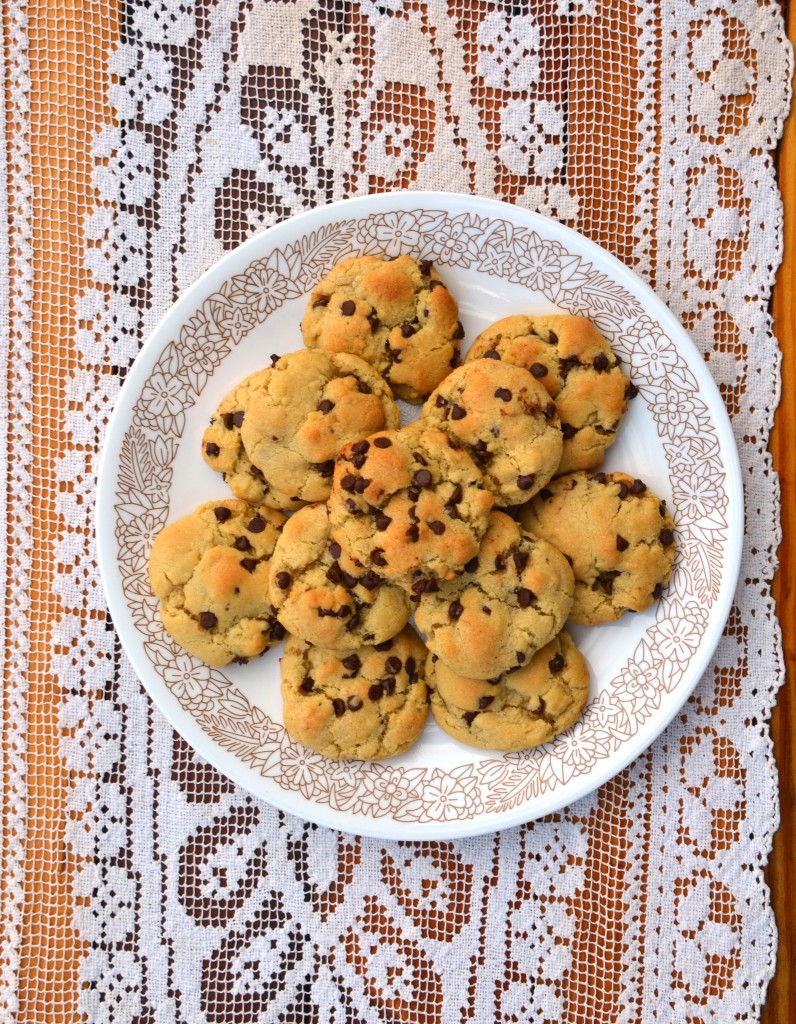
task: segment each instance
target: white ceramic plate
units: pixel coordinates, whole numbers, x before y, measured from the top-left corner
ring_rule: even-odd
[[[99,558],[113,620],[134,667],[159,708],[190,744],[222,772],[263,799],[298,816],[350,832],[389,838],[451,838],[491,831],[553,812],[598,787],[641,753],[677,712],[705,669],[728,615],[738,573],[742,535],[742,491],[736,450],[724,404],[699,354],[673,315],[633,273],[597,246],[554,221],[496,201],[452,194],[404,192],[353,199],[305,213],[256,236],[221,260],[181,297],[145,344],[122,391],[108,431],[98,491]],[[620,356],[641,393],[632,404],[604,466],[640,477],[668,503],[676,521],[679,549],[675,573],[663,600],[648,611],[596,629],[571,629],[592,671],[592,695],[581,721],[550,744],[517,755],[485,752],[456,743],[430,721],[420,741],[402,757],[381,763],[333,762],[293,744],[281,725],[278,650],[245,666],[214,670],[186,654],[164,633],[146,579],[151,539],[165,523],[226,492],[222,480],[204,464],[199,451],[203,428],[224,394],[245,375],[269,363],[269,355],[301,348],[299,325],[309,291],[345,255],[400,252],[434,261],[459,302],[468,344],[488,324],[511,313],[554,311],[582,314],[594,319]]]

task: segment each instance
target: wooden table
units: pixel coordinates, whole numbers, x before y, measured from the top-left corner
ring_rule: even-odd
[[[102,94],[88,83],[103,81],[105,49],[118,32],[118,3],[60,2],[30,5],[31,121],[32,182],[35,195],[48,197],[34,209],[32,248],[35,253],[47,253],[34,262],[33,318],[37,328],[33,340],[33,361],[43,366],[54,342],[72,329],[72,300],[86,284],[82,258],[82,225],[91,192],[91,132],[113,116]],[[21,930],[19,994],[19,1020],[72,1021],[76,1019],[77,973],[81,950],[71,929],[71,862],[60,809],[69,783],[65,765],[51,754],[58,747],[59,729],[54,706],[52,713],[33,717],[29,723],[29,841],[41,851],[30,863],[25,885],[41,899],[27,899]],[[783,393],[771,446],[782,487],[784,539],[780,553],[781,569],[773,585],[782,624],[789,673],[796,667],[796,366],[796,118],[790,117],[779,155],[780,182],[785,198],[785,254],[773,300],[775,327],[783,352]],[[796,700],[787,685],[780,693],[772,724],[781,784],[782,818],[768,871],[779,930],[779,964],[762,1017],[764,1024],[785,1024],[790,1018],[790,1004],[796,978],[796,916],[791,909],[796,875],[792,863],[796,825]],[[36,497],[41,512],[33,552],[47,551],[46,520],[56,498],[47,467],[57,456],[62,423],[52,415],[35,421],[40,457]],[[38,616],[46,618],[53,568],[39,555],[34,556],[32,598]],[[50,651],[47,643],[38,643],[31,650],[32,704],[46,705],[35,693],[52,685],[47,670]],[[51,112],[63,109],[68,103],[78,130],[67,139]],[[65,179],[53,154],[64,146],[71,147],[70,178]],[[796,40],[796,5],[785,4],[791,40]],[[86,38],[97,40],[86,59]],[[16,126],[7,125],[7,137],[10,142]]]

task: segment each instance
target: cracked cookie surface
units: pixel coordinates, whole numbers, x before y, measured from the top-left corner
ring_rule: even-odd
[[[556,407],[545,388],[524,368],[493,359],[478,359],[454,369],[432,394],[423,407],[421,419],[425,425],[444,431],[462,444],[482,471],[485,484],[494,493],[498,506],[509,506],[525,502],[549,481],[558,468],[562,456],[563,438]]]
[[[558,472],[562,473],[578,469],[594,469],[602,464],[605,451],[615,440],[616,432],[627,407],[627,399],[635,395],[636,390],[621,369],[609,343],[589,320],[583,317],[556,315],[539,316],[515,315],[496,322],[478,336],[467,354],[465,363],[484,357],[503,361],[526,368],[546,389],[556,403],[564,440],[562,457]]]
[[[368,363],[356,356],[303,349],[281,357],[268,372],[268,376],[252,395],[246,408],[240,432],[243,445],[253,465],[261,471],[269,484],[278,491],[294,495],[304,503],[324,501],[329,497],[336,454],[345,443],[378,430],[398,428],[400,420],[399,410],[386,383]]]
[[[584,658],[567,632],[563,631],[535,654],[527,665],[490,680],[473,679],[455,672],[433,655],[429,655],[426,670],[432,713],[437,724],[454,739],[475,747],[504,751],[519,751],[551,740],[574,723],[581,715],[589,693],[589,670]]]
[[[351,353],[366,359],[387,381],[398,398],[420,404],[458,362],[463,329],[458,319],[457,303],[429,261],[417,262],[404,254],[391,261],[370,255],[343,260],[314,288],[301,326],[306,348]]]
[[[442,432],[414,424],[399,431],[381,432],[345,447],[338,456],[329,506],[333,537],[353,559],[414,593],[438,579],[452,578],[476,554],[485,531],[494,497],[483,485],[482,474],[467,453]]]
[[[425,675],[426,649],[416,633],[406,626],[397,636],[378,646],[364,646],[351,653],[327,651],[290,636],[281,660],[282,690],[285,729],[294,740],[331,758],[379,760],[402,753],[416,741],[427,719],[428,703]]]
[[[250,375],[232,389],[219,405],[203,435],[202,444],[202,453],[204,460],[213,470],[220,472],[236,497],[278,509],[289,510],[301,507],[302,502],[293,491],[283,492],[271,486],[260,469],[253,465],[244,447],[241,437],[241,430],[250,398],[264,388],[271,375],[271,368],[266,368]]]
[[[496,511],[490,515],[489,526],[478,553],[456,578],[438,584],[435,592],[424,591],[419,595],[415,618],[418,628],[425,634],[427,648],[453,670],[465,676],[481,679],[494,678],[509,670],[526,664],[534,654],[561,631],[573,601],[574,578],[566,558],[553,546],[522,531],[517,523],[504,513]]]
[[[269,589],[271,602],[277,610],[279,620],[289,633],[318,646],[336,650],[353,649],[366,644],[378,644],[397,634],[406,625],[411,613],[409,599],[402,589],[386,581],[372,570],[359,568],[332,537],[327,506],[316,504],[304,508],[294,514],[284,526],[271,559]]]
[[[281,512],[240,500],[228,499],[208,502],[163,529],[154,541],[149,564],[150,581],[153,592],[160,600],[162,621],[169,634],[190,653],[212,666],[222,667],[235,660],[245,660],[263,653],[285,637],[285,629],[278,621],[268,595],[269,560],[286,517]]]
[[[530,532],[549,541],[569,557],[575,576],[575,597],[570,617],[574,623],[593,625],[616,620],[627,610],[641,612],[660,597],[671,576],[676,550],[674,523],[664,503],[639,480],[621,472],[591,474],[576,472],[555,479],[520,511],[521,522]]]

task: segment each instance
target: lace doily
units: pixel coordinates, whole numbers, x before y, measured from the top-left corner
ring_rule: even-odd
[[[775,768],[766,724],[781,675],[781,651],[769,586],[775,568],[777,493],[766,445],[779,386],[778,355],[766,307],[781,246],[781,206],[771,158],[787,111],[792,64],[778,4],[764,0],[641,0],[634,6],[599,0],[547,0],[531,3],[363,2],[142,0],[125,4],[120,44],[108,57],[107,88],[118,117],[94,138],[96,206],[84,225],[86,260],[94,278],[75,308],[78,368],[70,378],[66,413],[72,437],[61,464],[60,532],[53,545],[61,573],[51,666],[71,781],[67,839],[77,866],[73,879],[74,927],[82,944],[80,1008],[89,1021],[137,1024],[420,1021],[691,1022],[755,1020],[774,966],[775,931],[763,871],[778,816]],[[690,702],[655,745],[616,779],[563,814],[493,836],[459,842],[382,844],[307,826],[254,800],[200,761],[151,706],[119,648],[104,609],[85,519],[93,495],[93,450],[140,343],[184,287],[245,236],[320,202],[392,187],[435,188],[494,195],[559,218],[604,245],[644,276],[689,329],[715,376],[732,417],[746,483],[747,537],[737,599],[717,654]],[[12,1005],[19,861],[2,903],[9,944],[2,964],[6,1005]],[[6,609],[24,627],[24,602]]]

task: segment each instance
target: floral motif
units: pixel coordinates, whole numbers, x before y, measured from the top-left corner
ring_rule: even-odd
[[[632,295],[559,243],[505,221],[426,210],[397,210],[322,227],[282,250],[274,249],[209,297],[181,329],[179,341],[168,344],[142,387],[132,425],[123,441],[117,477],[116,523],[120,572],[133,619],[149,658],[168,689],[211,737],[260,774],[307,798],[356,813],[405,821],[451,821],[506,810],[582,775],[619,749],[677,684],[705,632],[708,608],[716,596],[728,501],[715,433],[695,380],[669,338],[640,308]],[[519,754],[448,769],[348,763],[336,765],[292,742],[283,729],[218,672],[194,661],[166,637],[144,576],[152,536],[165,519],[174,458],[184,427],[184,409],[196,400],[230,348],[288,299],[301,295],[343,254],[374,250],[391,253],[407,249],[445,264],[473,268],[533,288],[564,308],[589,314],[610,332],[618,351],[628,358],[661,435],[669,465],[682,558],[657,620],[618,676],[599,692],[577,724],[551,744]],[[534,998],[549,1001],[548,987],[536,987]],[[546,129],[554,130],[551,111]]]
[[[492,11],[482,22],[478,32],[478,72],[488,86],[519,92],[529,90],[540,79],[541,67],[538,49],[540,41],[540,31],[532,14],[510,17],[499,11]]]

